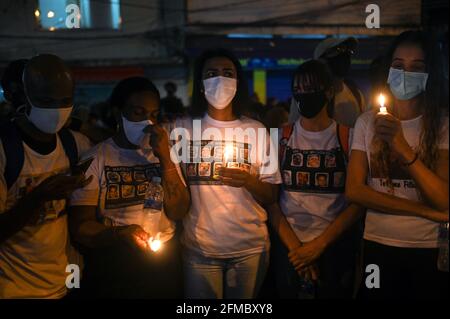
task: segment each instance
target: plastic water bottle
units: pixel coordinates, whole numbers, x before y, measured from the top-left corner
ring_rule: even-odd
[[[439,245],[439,252],[437,265],[439,270],[442,271],[449,272],[449,223],[442,223],[444,224],[440,224],[439,231],[439,235],[438,239]]]
[[[143,229],[147,232],[153,237],[157,235],[159,231],[159,225],[161,217],[163,207],[164,191],[162,186],[160,177],[154,176],[152,180],[147,189],[144,204],[144,219],[142,225]]]

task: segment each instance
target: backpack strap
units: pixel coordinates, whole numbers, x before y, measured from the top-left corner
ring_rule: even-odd
[[[281,168],[282,162],[284,159],[286,147],[289,140],[293,132],[294,126],[294,124],[288,124],[282,127],[282,137],[279,144],[279,164]]]
[[[7,189],[11,188],[18,178],[23,167],[24,161],[24,151],[22,139],[19,132],[17,128],[13,122],[8,120],[9,121],[2,121],[0,124],[0,138],[2,142],[4,152],[6,160],[5,170],[4,171],[4,176],[6,183]]]
[[[75,138],[74,136],[69,129],[65,128],[62,128],[58,133],[59,136],[61,140],[65,153],[69,160],[70,166],[72,168],[73,168],[77,165],[78,161],[78,150]]]
[[[353,81],[349,79],[345,79],[344,82],[347,86],[357,101],[359,110],[361,114],[363,111],[362,102],[362,98],[361,94],[362,94],[356,85]]]
[[[348,160],[350,153],[349,139],[350,131],[350,127],[344,125],[338,124],[337,125],[337,135],[339,144],[344,153],[345,159],[348,163]]]

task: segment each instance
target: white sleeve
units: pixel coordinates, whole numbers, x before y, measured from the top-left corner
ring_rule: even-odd
[[[356,122],[352,135],[352,139],[351,150],[359,150],[365,152],[367,152],[365,141],[365,135],[367,132],[367,124],[365,120],[366,117],[364,113],[363,115],[359,116]]]

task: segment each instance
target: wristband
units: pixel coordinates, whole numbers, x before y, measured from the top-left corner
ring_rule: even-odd
[[[413,159],[414,160],[409,161],[411,162],[405,163],[403,164],[408,167],[415,163],[417,160],[419,156],[418,157],[418,153],[415,153],[415,155]]]

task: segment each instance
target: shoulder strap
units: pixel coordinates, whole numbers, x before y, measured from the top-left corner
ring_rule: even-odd
[[[6,163],[4,172],[4,176],[8,190],[9,190],[16,181],[19,176],[24,164],[24,150],[23,146],[22,139],[18,130],[12,121],[2,121],[0,124],[0,139],[1,139],[6,159]]]
[[[280,168],[285,155],[286,146],[293,132],[294,126],[294,124],[288,124],[282,127],[282,137],[280,141],[279,150],[279,162]]]
[[[78,151],[76,141],[74,136],[70,131],[70,130],[66,128],[62,128],[58,133],[58,134],[60,138],[65,152],[69,159],[70,165],[71,168],[75,167],[78,161]]]
[[[344,82],[347,86],[357,101],[359,110],[361,114],[363,112],[362,105],[362,98],[361,94],[362,94],[359,90],[356,85],[353,81],[349,79],[345,79]]]
[[[346,158],[347,162],[350,154],[349,138],[350,130],[348,126],[337,124],[337,133],[338,141],[340,146],[343,151]]]

